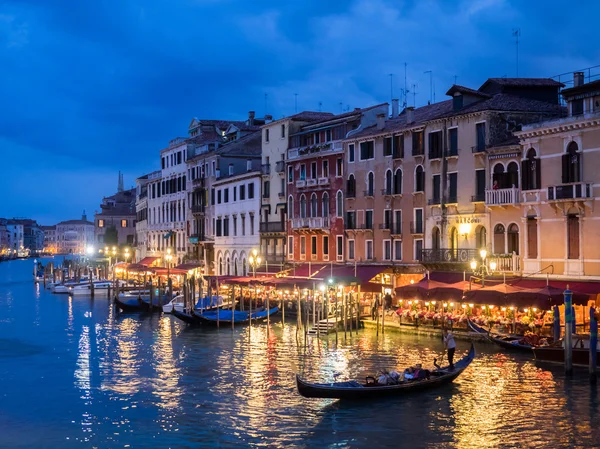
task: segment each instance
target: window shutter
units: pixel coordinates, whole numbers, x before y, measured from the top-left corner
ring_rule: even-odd
[[[521,171],[522,179],[521,181],[523,190],[529,190],[532,188],[531,183],[531,165],[529,160],[524,160],[521,164]]]
[[[536,185],[532,186],[535,189],[541,189],[542,182],[541,181],[541,159],[535,159],[535,170],[536,174],[535,178],[536,182]]]
[[[562,183],[564,184],[569,182],[569,156],[570,155],[566,154],[562,156]]]
[[[574,168],[574,176],[572,180],[572,182],[580,182],[581,180],[581,175],[580,177],[581,171],[581,153],[577,153],[576,156],[576,164]]]

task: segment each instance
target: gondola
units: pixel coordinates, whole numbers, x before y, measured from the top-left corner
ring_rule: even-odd
[[[162,310],[162,305],[157,298],[157,303],[150,304],[149,300],[145,300],[140,297],[130,297],[126,299],[117,297],[115,299],[115,303],[120,310],[124,312],[147,312],[158,311]]]
[[[564,340],[561,340],[558,344],[534,347],[533,350],[536,362],[543,362],[564,364]],[[576,335],[574,335],[573,338],[572,361],[573,366],[588,367],[590,356],[589,340]],[[600,344],[597,343],[596,349],[597,351],[596,365],[600,368]]]
[[[197,325],[201,323],[201,320],[196,316],[195,312],[189,313],[185,310],[181,311],[174,309],[171,313],[172,315],[181,320],[187,324],[193,325]]]
[[[329,398],[338,399],[361,400],[382,397],[399,396],[414,392],[436,388],[454,381],[471,363],[475,356],[475,350],[472,344],[467,355],[456,363],[453,371],[447,367],[439,368],[433,371],[428,379],[406,381],[393,385],[380,385],[375,382],[368,383],[369,378],[363,383],[356,381],[352,381],[329,383],[309,383],[296,375],[297,388],[300,395],[309,398]]]
[[[485,336],[490,341],[503,348],[511,351],[531,353],[533,346],[519,343],[522,338],[522,336],[493,334],[487,331],[470,320],[467,321],[469,327],[475,332]]]
[[[195,310],[192,313],[200,320],[205,323],[216,325],[217,323],[221,324],[225,324],[233,322],[235,324],[248,324],[250,321],[250,313],[247,311],[234,311],[233,314],[231,310],[214,310],[202,312]],[[266,309],[258,309],[252,312],[252,321],[263,321],[269,316],[277,313],[279,309],[277,306],[268,310]]]

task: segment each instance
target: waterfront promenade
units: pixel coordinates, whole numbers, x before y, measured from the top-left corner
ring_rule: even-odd
[[[401,448],[596,447],[600,437],[600,395],[588,382],[587,371],[576,371],[573,379],[565,380],[562,367],[537,367],[528,356],[506,354],[489,344],[475,344],[479,356],[454,385],[422,395],[365,403],[345,403],[301,398],[295,391],[294,375],[297,371],[310,380],[332,380],[335,373],[360,378],[384,368],[403,367],[419,362],[430,363],[444,350],[439,336],[413,335],[388,331],[378,334],[368,327],[345,339],[341,333],[336,346],[334,334],[305,342],[292,323],[272,322],[269,337],[265,325],[232,329],[188,328],[170,316],[118,314],[107,298],[55,296],[31,283],[31,259],[0,263],[0,447],[34,448],[127,447],[282,447],[337,448],[388,447]],[[458,340],[458,354],[464,352],[470,343]]]

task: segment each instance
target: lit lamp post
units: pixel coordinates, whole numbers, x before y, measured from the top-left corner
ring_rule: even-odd
[[[167,266],[168,274],[167,272],[168,279],[167,281],[168,285],[169,295],[172,296],[172,282],[170,276],[170,265],[173,258],[173,256],[171,252],[171,248],[167,248],[167,253],[165,256],[165,261]]]
[[[130,255],[129,248],[126,248],[124,254],[126,264],[127,263],[129,259]],[[128,271],[127,267],[125,267],[126,273],[126,279],[128,282]]]
[[[253,273],[253,277],[256,277],[256,270],[260,265],[262,261],[262,259],[258,253],[259,252],[255,249],[254,249],[248,259],[248,264],[252,267]]]
[[[481,249],[480,254],[482,261],[478,268],[476,260],[471,260],[470,266],[472,270],[474,275],[481,277],[482,281],[482,287],[486,286],[485,285],[485,277],[491,275],[495,270],[497,265],[495,261],[489,262],[489,270],[486,262],[487,252],[485,249]]]

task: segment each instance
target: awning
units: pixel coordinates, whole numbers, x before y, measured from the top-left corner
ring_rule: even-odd
[[[267,209],[270,214],[271,211],[271,205],[269,204],[262,204],[261,206],[261,210]]]
[[[146,257],[142,259],[136,264],[142,265],[149,266],[156,261],[160,259],[160,257]]]
[[[175,275],[186,274],[188,270],[183,270],[176,268],[157,267],[153,267],[149,269],[153,273],[159,275]]]
[[[188,271],[191,270],[199,268],[204,267],[204,263],[202,262],[187,262],[189,263],[184,263],[177,266],[175,268]]]
[[[287,203],[282,202],[284,203],[277,203],[275,207],[276,207],[276,211],[277,210],[281,207],[285,208],[284,209],[284,213],[286,211]]]
[[[317,263],[319,264],[304,263],[286,271],[288,275],[282,279],[290,278],[305,279],[316,282],[328,282],[331,278],[335,284],[343,284],[347,286],[352,284],[361,285],[366,285],[376,276],[390,267],[379,265],[342,265]],[[383,284],[374,284],[381,288]]]

